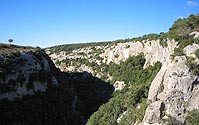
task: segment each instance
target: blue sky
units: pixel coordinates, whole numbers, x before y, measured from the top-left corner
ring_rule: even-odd
[[[152,33],[167,32],[168,30],[177,18],[186,17],[190,14],[199,14],[199,0],[190,1],[182,0],[0,0],[0,42],[5,42],[5,44],[10,37],[14,39],[14,44],[21,45],[47,47],[55,45],[73,43],[106,41],[120,39],[130,38],[144,35],[145,34]]]

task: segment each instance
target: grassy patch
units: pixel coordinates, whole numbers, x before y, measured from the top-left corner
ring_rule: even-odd
[[[0,54],[7,54],[16,53],[20,51],[28,52],[31,51],[35,51],[35,48],[31,47],[23,46],[12,45],[0,43]]]

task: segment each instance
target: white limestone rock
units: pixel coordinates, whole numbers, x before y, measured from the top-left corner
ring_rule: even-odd
[[[44,55],[40,55],[41,57],[42,58],[35,56],[34,52],[21,52],[19,56],[13,57],[9,57],[9,55],[6,56],[8,57],[1,56],[2,60],[4,58],[9,58],[9,62],[10,61],[12,62],[10,63],[19,62],[15,64],[17,65],[13,65],[11,70],[14,70],[12,71],[7,73],[4,80],[0,79],[0,83],[10,89],[0,92],[0,100],[4,99],[13,100],[16,98],[21,98],[26,95],[33,95],[37,92],[39,91],[44,92],[47,90],[47,79],[44,81],[38,81],[38,79],[30,79],[31,75],[33,74],[37,74],[41,71],[44,71],[43,74],[39,74],[42,75],[48,75],[45,73],[51,72],[48,60],[46,59]],[[53,78],[52,79],[52,83],[57,84],[57,81],[55,77]],[[30,84],[32,84],[30,88],[26,87]]]
[[[153,103],[148,106],[146,110],[146,115],[144,117],[144,123],[147,124],[154,124],[160,122],[161,116],[162,118],[164,107],[165,109],[164,103],[160,101],[157,101]]]
[[[116,81],[114,84],[115,91],[120,90],[122,90],[125,86],[124,81]]]
[[[184,123],[186,110],[199,109],[199,105],[198,103],[199,99],[198,92],[198,76],[192,74],[188,67],[186,66],[187,58],[188,57],[182,56],[177,56],[173,61],[171,60],[166,60],[165,62],[156,76],[152,82],[152,83],[149,90],[148,99],[151,104],[161,101],[165,104],[165,113],[175,118],[180,122]],[[195,51],[195,50],[199,49],[199,46],[195,44],[187,46],[184,50],[186,55],[187,56],[191,56]],[[146,111],[145,116],[149,116],[150,114]],[[199,61],[195,60],[198,65]],[[147,122],[145,119],[142,121]]]

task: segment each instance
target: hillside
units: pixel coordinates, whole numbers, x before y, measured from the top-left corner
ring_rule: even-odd
[[[97,78],[86,72],[78,73],[68,73],[62,72],[55,67],[53,63],[45,52],[39,48],[25,47],[20,46],[10,45],[1,44],[0,67],[0,106],[2,107],[0,110],[0,123],[3,124],[65,124],[76,125],[85,124],[85,122],[90,116],[94,112],[99,108],[99,106],[108,101],[113,91],[113,86]]]
[[[45,50],[57,67],[66,72],[79,72],[86,71],[92,73],[93,75],[113,84],[116,90],[113,94],[113,98],[107,103],[99,108],[99,110],[92,115],[87,123],[88,125],[99,124],[118,124],[125,125],[138,123],[145,124],[180,124],[187,123],[191,124],[197,118],[191,115],[198,116],[198,90],[197,92],[198,84],[198,66],[199,62],[198,58],[199,46],[199,15],[190,15],[188,18],[178,19],[169,30],[167,33],[153,34],[145,35],[141,37],[110,42],[79,44],[62,45],[48,48]]]
[[[198,83],[199,73],[199,15],[190,15],[188,18],[178,19],[166,33],[152,34],[145,35],[141,37],[107,42],[62,45],[51,47],[45,49],[4,44],[0,44],[0,124],[54,124],[77,125],[145,125],[152,124],[156,125],[167,124],[188,124],[192,125],[199,124],[198,115],[199,117],[199,87]]]

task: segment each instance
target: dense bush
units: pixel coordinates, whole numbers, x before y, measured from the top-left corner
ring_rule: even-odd
[[[198,117],[199,119],[199,112],[196,108],[195,110],[190,111],[189,110],[187,115],[186,118],[186,124],[191,125],[198,125],[199,121]]]
[[[87,123],[87,125],[113,125],[117,123],[117,119],[124,111],[128,111],[127,112],[124,116],[121,121],[121,124],[126,125],[136,121],[141,121],[142,117],[143,119],[145,109],[147,105],[146,104],[146,99],[148,94],[148,90],[151,82],[156,75],[162,65],[159,63],[157,63],[153,66],[149,66],[148,68],[144,69],[143,68],[145,61],[143,54],[139,54],[141,55],[131,57],[127,60],[125,62],[121,62],[120,65],[114,63],[110,64],[108,68],[108,72],[112,75],[115,80],[124,80],[126,84],[125,88],[120,91],[116,91],[113,95],[113,98],[109,100],[109,102],[101,106],[98,111],[93,114],[90,118]],[[140,102],[141,108],[139,109],[135,109]]]
[[[137,56],[129,57],[125,62],[121,62],[119,65],[114,63],[109,64],[108,69],[109,74],[112,76],[113,76],[113,78],[112,82],[114,83],[116,81],[125,81],[126,84],[131,83],[137,82],[141,83],[145,82],[150,81],[150,79],[146,79],[150,77],[152,71],[148,70],[150,71],[143,70],[143,67],[145,63],[145,59],[143,53]],[[159,67],[161,66],[159,62],[156,66]],[[149,74],[146,72],[150,72]],[[150,67],[151,69],[151,66]]]
[[[193,75],[199,75],[199,65],[196,63],[194,58],[192,57],[187,57],[187,60],[186,65],[189,69]]]
[[[181,56],[185,55],[183,49],[179,48],[174,48],[174,52],[171,56],[173,60],[176,56]]]
[[[196,57],[199,58],[199,50],[198,48],[195,52]]]
[[[167,40],[161,39],[160,40],[160,45],[164,48],[168,47],[168,45],[166,41]]]
[[[179,19],[176,21],[175,22],[169,30],[169,33],[174,36],[176,35],[183,36],[185,38],[189,36],[189,32],[190,33],[194,31],[199,31],[199,14],[197,15],[195,15],[191,14],[188,18],[180,19]]]
[[[53,89],[49,89],[44,93],[38,93],[34,96],[26,96],[22,99],[16,99],[15,101],[1,100],[0,102],[0,106],[4,108],[0,108],[0,118],[1,124],[66,124],[66,118],[69,125],[70,124],[78,125],[81,123],[81,119],[80,115],[73,114],[70,110],[70,103],[72,100],[72,95],[69,95],[67,91],[63,88],[51,88]],[[76,115],[76,117],[73,116]]]

